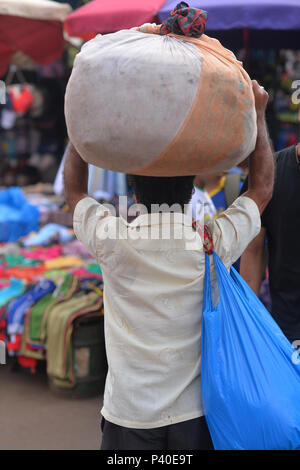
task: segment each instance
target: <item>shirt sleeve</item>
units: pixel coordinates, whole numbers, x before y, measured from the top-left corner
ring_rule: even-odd
[[[256,204],[251,198],[244,196],[239,196],[229,208],[218,216],[215,220],[211,221],[207,224],[212,234],[213,239],[214,249],[225,265],[228,268],[240,257],[248,245],[258,234],[261,228],[261,220],[259,210]]]
[[[76,205],[73,217],[73,226],[76,237],[82,242],[93,257],[98,260],[100,258],[99,251],[99,245],[107,236],[110,223],[116,219],[111,212],[106,206],[100,204],[89,196],[80,200]]]

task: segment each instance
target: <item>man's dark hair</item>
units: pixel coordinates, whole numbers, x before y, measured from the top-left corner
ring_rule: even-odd
[[[184,205],[189,203],[190,200],[193,193],[194,185],[193,186],[194,176],[162,177],[128,175],[128,180],[133,189],[137,199],[137,202],[146,206],[148,211],[151,212],[151,204],[166,204],[171,207],[174,204],[179,204],[184,212]]]

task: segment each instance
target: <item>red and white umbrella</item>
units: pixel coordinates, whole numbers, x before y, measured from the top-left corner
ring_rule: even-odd
[[[46,65],[56,60],[61,56],[64,47],[63,28],[63,22],[66,17],[72,10],[70,5],[60,3],[50,0],[0,0],[0,76],[4,75],[10,63],[12,57],[15,52],[21,51],[30,57],[39,64]]]
[[[206,25],[207,31],[213,30],[215,37],[225,43],[226,47],[235,49],[247,44],[250,31],[252,47],[261,48],[289,48],[298,49],[299,40],[297,35],[300,28],[300,0],[186,0],[190,7],[202,9],[208,12],[209,20]],[[94,0],[72,13],[65,19],[65,28],[69,35],[86,39],[90,39],[98,33],[107,33],[142,25],[144,23],[153,21],[159,24],[166,19],[180,0]]]
[[[166,0],[112,0],[108,1],[100,0],[94,0],[81,7],[68,16],[65,21],[65,29],[69,36],[81,37],[85,39],[89,39],[99,33],[108,33],[137,26],[147,22],[150,22],[155,20],[161,7],[164,5]]]

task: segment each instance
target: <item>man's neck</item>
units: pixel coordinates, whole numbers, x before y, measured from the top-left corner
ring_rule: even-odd
[[[221,178],[218,176],[206,183],[205,182],[201,177],[201,176],[197,177],[196,177],[194,181],[194,185],[203,191],[204,190],[208,192],[209,193],[217,188],[220,183]]]
[[[207,191],[209,194],[213,191],[217,190],[217,189],[221,183],[222,179],[222,178],[217,177],[217,178],[211,181],[205,185],[206,192]]]
[[[202,178],[202,177],[198,175],[198,176],[195,177],[194,181],[194,185],[198,188],[202,190],[206,189],[205,188],[205,182]]]

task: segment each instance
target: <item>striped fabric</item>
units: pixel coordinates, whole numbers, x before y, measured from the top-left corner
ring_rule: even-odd
[[[199,38],[203,34],[205,30],[205,26],[208,18],[208,13],[205,11],[200,9],[190,8],[188,4],[184,2],[180,2],[170,14],[171,16],[166,19],[161,25],[160,34],[165,35],[170,33]]]

